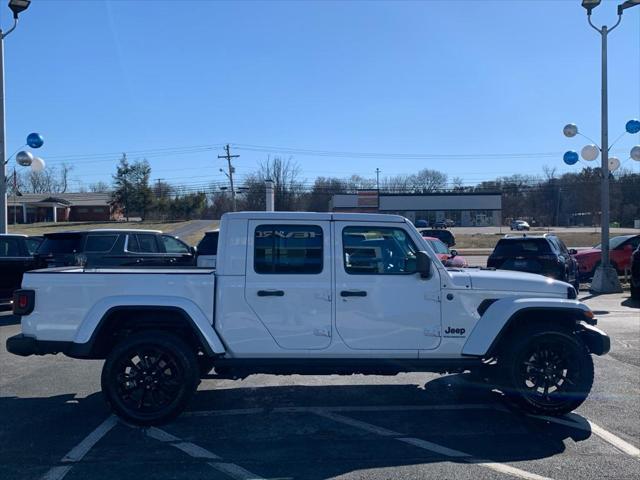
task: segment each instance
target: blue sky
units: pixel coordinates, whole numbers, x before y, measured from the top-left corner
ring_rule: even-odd
[[[128,151],[130,158],[148,157],[155,177],[192,185],[223,180],[219,147],[184,151],[184,147],[230,143],[328,151],[468,155],[464,158],[403,159],[292,155],[308,181],[319,175],[346,176],[352,173],[373,177],[377,166],[384,176],[432,167],[471,182],[514,173],[541,173],[543,165],[557,166],[560,172],[578,168],[563,166],[560,155],[516,158],[486,156],[490,154],[562,152],[583,147],[585,140],[563,138],[561,128],[569,120],[579,124],[581,131],[599,140],[600,38],[588,25],[579,0],[520,1],[324,2],[272,2],[35,0],[5,44],[8,150],[11,154],[31,131],[40,131],[47,141],[40,153],[50,166],[66,160],[74,165],[74,186],[109,179],[120,152]],[[626,12],[621,25],[609,38],[611,139],[615,139],[628,119],[640,117],[640,6]],[[267,157],[267,152],[233,149],[242,156],[235,162],[239,179]],[[616,2],[605,1],[592,15],[596,24],[614,24]],[[623,160],[640,137],[627,135],[614,147]],[[5,28],[11,18],[4,1],[0,7]],[[640,172],[640,166],[629,161],[624,165]],[[178,148],[179,155],[158,150]]]

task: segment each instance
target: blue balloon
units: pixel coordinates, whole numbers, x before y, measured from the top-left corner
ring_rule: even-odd
[[[640,132],[640,120],[634,119],[629,121],[626,124],[626,131],[631,134],[635,134]]]
[[[568,165],[572,165],[576,164],[579,160],[579,156],[577,152],[573,151],[567,151],[563,156],[563,161]]]
[[[39,148],[43,146],[44,142],[43,136],[39,134],[34,132],[35,133],[30,133],[27,137],[27,145],[32,148]]]

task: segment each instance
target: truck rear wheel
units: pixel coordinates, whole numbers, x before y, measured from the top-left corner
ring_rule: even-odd
[[[573,411],[585,401],[592,387],[594,375],[594,367],[592,358],[584,344],[569,331],[556,330],[540,325],[517,331],[509,341],[509,345],[500,360],[502,373],[502,388],[505,394],[520,407],[531,413],[550,415],[560,415]]]
[[[131,335],[115,346],[104,363],[101,379],[102,390],[108,404],[118,416],[129,422],[140,425],[156,425],[166,423],[180,414],[186,407],[196,390],[199,382],[199,370],[195,354],[189,346],[179,338],[163,332],[149,331]]]

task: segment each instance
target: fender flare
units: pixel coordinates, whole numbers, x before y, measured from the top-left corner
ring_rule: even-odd
[[[490,352],[510,325],[522,314],[535,311],[542,312],[548,317],[553,313],[560,313],[573,318],[577,321],[584,320],[590,307],[579,301],[559,298],[503,298],[492,303],[482,315],[471,332],[462,349],[462,355],[471,356],[483,356]]]
[[[188,323],[200,341],[207,354],[212,356],[225,353],[225,347],[212,325],[212,321],[194,302],[180,297],[162,296],[114,296],[103,298],[90,309],[76,333],[73,343],[72,356],[85,356],[89,355],[100,333],[101,328],[112,313],[125,310],[169,311],[179,313]]]

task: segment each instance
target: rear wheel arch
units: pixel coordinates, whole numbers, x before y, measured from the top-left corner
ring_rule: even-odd
[[[145,331],[155,331],[168,332],[180,338],[196,352],[201,352],[205,355],[211,356],[215,354],[189,314],[183,308],[168,306],[122,306],[113,307],[106,311],[98,323],[89,341],[76,348],[76,356],[87,358],[105,358],[114,347],[126,337]]]

